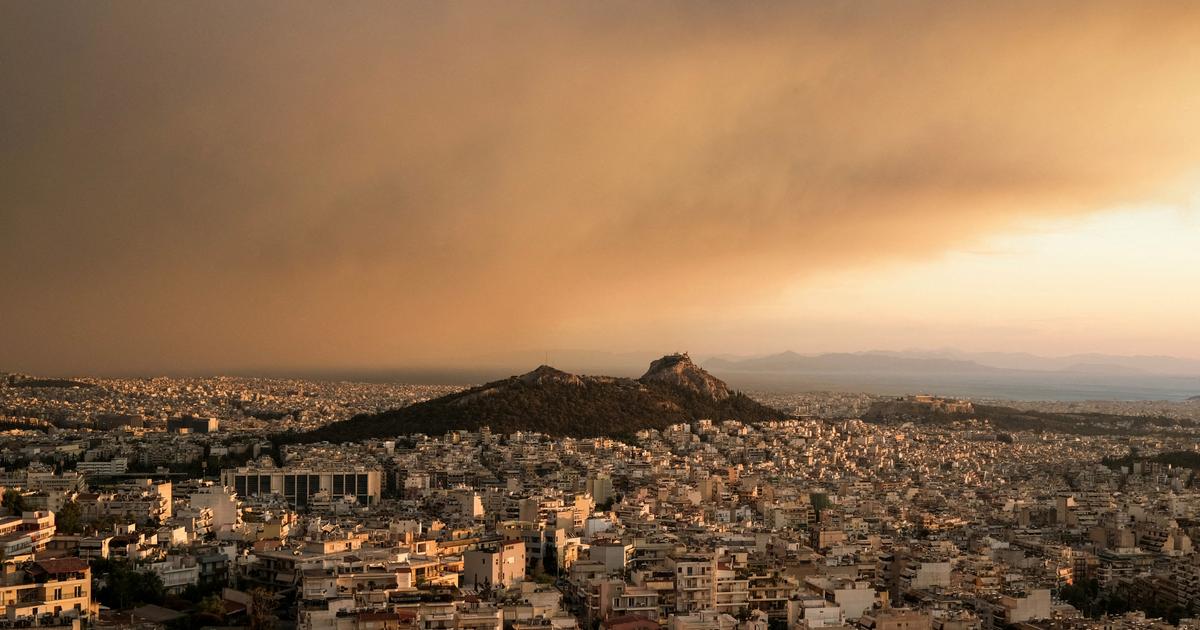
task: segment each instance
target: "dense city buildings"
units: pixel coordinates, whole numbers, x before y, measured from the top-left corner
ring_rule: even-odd
[[[554,437],[535,432],[454,431],[342,443],[303,443],[256,421],[244,399],[262,407],[305,401],[284,414],[308,427],[344,419],[349,411],[412,402],[441,390],[286,381],[215,379],[158,379],[143,382],[97,381],[86,387],[0,388],[10,429],[0,440],[4,510],[0,525],[6,619],[17,624],[165,627],[196,618],[213,625],[252,625],[255,613],[306,629],[568,629],[803,630],[838,628],[902,630],[1115,629],[1191,625],[1200,612],[1200,557],[1192,542],[1200,533],[1200,432],[1192,422],[1194,403],[1010,403],[1035,413],[1096,412],[1095,430],[1019,430],[970,401],[927,396],[888,398],[843,393],[755,394],[794,419],[766,422],[698,420],[617,438]]]

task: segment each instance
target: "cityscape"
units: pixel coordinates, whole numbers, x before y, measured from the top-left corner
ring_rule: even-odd
[[[0,447],[5,562],[8,622],[91,627],[191,627],[279,624],[300,628],[659,628],[707,630],[866,628],[984,630],[1002,628],[1146,628],[1193,624],[1200,601],[1200,557],[1191,544],[1200,527],[1200,426],[1196,403],[1012,403],[1028,411],[1120,414],[1125,425],[1085,425],[1077,431],[1008,430],[977,415],[971,401],[925,396],[894,397],[828,392],[759,395],[787,419],[758,422],[704,419],[640,431],[623,439],[560,437],[532,431],[498,434],[486,427],[434,435],[411,433],[351,443],[304,442],[291,437],[359,416],[437,399],[462,388],[253,378],[47,379],[9,373],[0,389],[5,431]],[[893,416],[872,414],[881,405],[905,409]]]
[[[1200,4],[1170,0],[1066,2],[687,1],[144,0],[3,0],[0,16],[0,630],[1200,630]]]

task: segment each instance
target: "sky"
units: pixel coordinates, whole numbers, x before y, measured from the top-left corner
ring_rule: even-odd
[[[1200,4],[1173,2],[987,3],[407,2],[101,2],[0,3],[0,369],[45,374],[163,373],[249,369],[444,366],[557,348],[739,354],[945,347],[1049,353],[1094,352],[1199,357],[1200,177]]]

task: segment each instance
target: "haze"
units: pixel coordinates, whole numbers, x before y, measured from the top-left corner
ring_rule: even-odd
[[[1192,207],[1200,186],[1200,5],[1189,3],[475,3],[7,2],[0,9],[0,369],[59,374],[467,364],[480,357],[516,357],[551,348],[740,354],[944,346],[1050,354],[1097,352],[1200,356],[1200,228]]]

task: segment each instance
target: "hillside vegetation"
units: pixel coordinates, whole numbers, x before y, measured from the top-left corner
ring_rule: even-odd
[[[362,415],[295,437],[298,441],[349,441],[417,433],[436,435],[455,430],[477,430],[485,426],[498,433],[532,431],[561,436],[584,437],[612,436],[627,437],[643,429],[662,429],[672,424],[702,419],[760,421],[786,418],[783,412],[763,405],[738,392],[730,391],[725,385],[690,362],[686,355],[671,355],[655,362],[648,373],[639,379],[573,375],[544,366],[528,373],[380,414]]]

